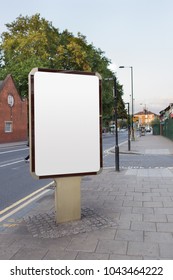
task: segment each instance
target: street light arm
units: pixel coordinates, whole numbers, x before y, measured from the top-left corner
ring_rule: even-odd
[[[131,66],[119,66],[119,68],[134,68]]]

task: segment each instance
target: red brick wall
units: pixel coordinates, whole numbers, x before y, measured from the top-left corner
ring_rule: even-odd
[[[15,84],[11,75],[8,75],[4,81],[3,85],[1,86],[0,93],[0,143],[14,142],[19,141],[24,141],[28,139],[27,118],[27,100],[23,101],[22,101],[16,88]],[[5,122],[7,121],[12,122],[12,132],[5,132]],[[8,96],[9,94],[13,96],[14,98],[14,104],[11,108],[8,103]]]

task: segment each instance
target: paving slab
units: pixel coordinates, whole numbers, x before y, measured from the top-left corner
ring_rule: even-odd
[[[157,243],[149,242],[138,242],[130,241],[128,245],[128,248],[127,255],[148,256],[152,257],[159,258],[159,245]]]
[[[21,248],[9,259],[14,260],[21,260],[25,259],[26,260],[39,260],[43,258],[46,254],[48,250],[44,249],[36,248],[27,248],[23,247],[25,248]]]
[[[173,237],[172,233],[161,232],[157,232],[145,231],[144,236],[144,241],[147,242],[151,242],[160,244],[161,243],[170,243],[168,242],[172,243],[173,241]]]
[[[161,243],[159,244],[160,250],[160,257],[164,259],[164,258],[172,260],[173,258],[173,243],[171,242],[169,243]]]
[[[123,254],[125,255],[127,251],[127,243],[128,245],[127,241],[111,240],[100,240],[97,247],[96,252],[99,253],[106,253],[111,254],[116,252],[118,254]]]

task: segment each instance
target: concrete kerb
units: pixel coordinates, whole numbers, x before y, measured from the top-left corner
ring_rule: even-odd
[[[126,150],[128,149],[127,144],[128,144],[128,140],[125,141],[119,144],[119,153],[122,154],[137,154],[141,155],[144,154],[144,151],[139,151],[136,149],[134,149],[134,148],[136,141],[139,141],[139,138],[136,138],[135,141],[131,141],[131,148],[130,150]],[[115,153],[115,146],[113,149],[112,147],[109,151],[109,152],[114,153]]]

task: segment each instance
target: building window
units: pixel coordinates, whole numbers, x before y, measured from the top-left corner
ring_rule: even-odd
[[[5,133],[11,133],[12,131],[12,121],[6,121],[5,124]]]
[[[13,107],[14,103],[14,99],[13,95],[9,94],[8,97],[8,105],[11,107]]]

